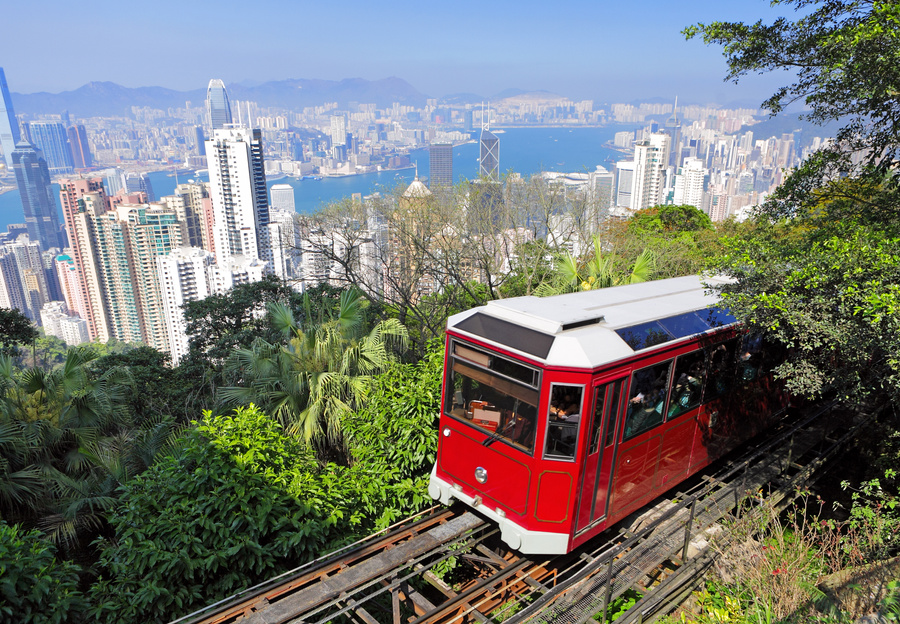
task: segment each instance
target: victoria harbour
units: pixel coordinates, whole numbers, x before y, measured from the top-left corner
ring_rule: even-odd
[[[606,145],[617,131],[632,127],[616,125],[605,127],[552,128],[510,128],[497,132],[500,139],[500,163],[502,171],[528,175],[545,171],[568,172],[591,172],[599,165],[612,170],[615,160],[622,155]],[[385,192],[412,182],[418,169],[419,177],[427,177],[429,169],[429,149],[420,149],[410,152],[411,168],[339,177],[326,177],[319,180],[285,177],[267,182],[268,187],[278,184],[290,184],[294,189],[296,211],[303,214],[313,213],[328,204],[356,194],[368,195],[380,191]],[[478,174],[478,143],[474,141],[453,146],[453,169],[455,182],[476,178]],[[22,223],[24,219],[19,191],[15,190],[0,195],[0,229],[11,223]],[[159,171],[148,174],[157,198],[173,193],[177,183],[187,181],[191,176],[175,176],[169,172]],[[53,186],[60,217],[62,213],[58,195],[58,185]],[[205,173],[197,178],[205,182],[208,178]]]

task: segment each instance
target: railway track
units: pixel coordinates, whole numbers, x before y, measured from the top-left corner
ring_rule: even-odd
[[[629,528],[566,555],[553,557],[524,557],[501,547],[495,527],[471,512],[459,513],[447,508],[434,508],[352,545],[176,621],[172,624],[273,624],[299,622],[323,624],[327,622],[440,624],[446,622],[488,622],[500,615],[508,622],[585,622],[630,588],[638,586],[645,595],[620,622],[648,622],[690,591],[715,558],[703,540],[705,533],[750,494],[768,488],[768,499],[785,504],[848,439],[867,416],[848,417],[828,407],[784,420],[771,436],[743,449],[743,454],[725,463],[715,474],[693,479],[693,487],[676,494],[670,492],[660,503],[633,520]],[[473,571],[472,578],[453,588],[431,571],[453,556]]]

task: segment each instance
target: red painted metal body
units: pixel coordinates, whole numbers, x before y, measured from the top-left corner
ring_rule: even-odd
[[[513,523],[526,537],[523,552],[554,552],[571,550],[679,483],[768,425],[786,399],[757,360],[753,369],[747,363],[759,348],[733,326],[686,338],[590,369],[552,366],[448,328],[446,372],[438,456],[432,480],[504,523]],[[497,360],[508,370],[511,361],[533,370],[535,395],[504,381],[515,398],[514,407],[503,410],[498,399],[481,401],[471,410],[463,400],[473,384],[483,390],[488,380],[474,368]],[[504,434],[522,423],[518,413],[529,400],[537,403],[533,436]],[[564,392],[580,397],[580,404],[570,410],[582,416],[565,418],[553,399]],[[492,414],[492,422],[479,425],[474,411]],[[658,394],[652,399],[646,398],[652,388]],[[528,375],[515,368],[519,379]]]

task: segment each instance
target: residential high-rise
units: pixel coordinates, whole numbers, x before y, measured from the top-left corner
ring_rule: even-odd
[[[631,208],[632,198],[632,191],[635,165],[634,161],[621,161],[616,163],[616,189],[614,205],[618,207]]]
[[[96,216],[104,214],[109,208],[109,201],[104,191],[101,177],[75,180],[61,180],[60,196],[72,259],[74,263],[80,296],[73,298],[73,303],[82,306],[73,310],[87,322],[91,339],[106,342],[112,337],[110,330],[102,284],[95,249],[93,226],[93,220]]]
[[[706,199],[706,189],[709,172],[704,166],[704,160],[697,158],[686,158],[675,179],[674,196],[673,202],[677,205],[690,205],[705,212],[709,209]]]
[[[75,169],[86,169],[92,167],[93,164],[85,127],[81,124],[77,124],[67,129],[67,135]]]
[[[11,98],[3,69],[4,68],[0,67],[0,149],[2,149],[7,167],[12,167],[12,153],[16,145],[20,140],[20,133]]]
[[[232,124],[232,114],[229,100],[223,80],[217,79],[213,79],[209,82],[207,94],[207,108],[208,122],[212,131],[224,128],[226,124]]]
[[[663,193],[665,185],[665,172],[668,166],[670,139],[669,135],[662,133],[653,133],[646,139],[635,144],[634,175],[632,183],[631,210],[637,211],[663,203]]]
[[[430,160],[429,169],[429,183],[433,189],[438,186],[449,187],[453,186],[453,167],[452,144],[431,144],[429,151]]]
[[[29,236],[32,240],[39,243],[43,249],[62,248],[60,237],[60,227],[56,204],[53,197],[50,176],[47,164],[38,151],[25,141],[19,141],[12,153],[12,165],[16,178]]]
[[[38,121],[29,123],[29,129],[31,141],[35,148],[41,151],[46,161],[51,175],[74,173],[74,164],[68,142],[68,135],[62,123],[54,121]]]
[[[268,230],[269,218],[269,209],[264,166],[261,130],[236,127],[215,130],[212,139],[206,142],[214,225],[214,234],[216,261],[221,265],[233,255],[272,263],[272,253]]]
[[[270,207],[276,209],[292,213],[296,213],[294,189],[290,184],[275,184],[270,189],[270,194],[271,198]]]
[[[0,308],[16,309],[28,317],[29,311],[22,287],[18,264],[14,253],[0,245]]]
[[[158,256],[155,261],[170,354],[172,359],[172,364],[176,365],[188,353],[188,340],[182,306],[188,302],[206,298],[214,293],[210,286],[209,271],[214,261],[213,254],[203,249],[187,247],[181,247],[164,256]]]
[[[205,248],[203,234],[203,212],[204,200],[209,198],[206,185],[195,183],[185,183],[177,185],[173,195],[162,197],[160,201],[164,202],[170,209],[174,210],[181,228],[183,244],[187,246]]]
[[[342,115],[333,115],[330,119],[330,134],[333,147],[336,147],[346,145],[347,139],[346,118]]]

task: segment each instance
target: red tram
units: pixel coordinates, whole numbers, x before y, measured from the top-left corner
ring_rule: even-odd
[[[525,297],[495,301],[449,318],[438,454],[429,485],[429,494],[447,505],[456,498],[497,522],[505,543],[525,554],[557,554],[570,551],[702,468],[767,425],[786,399],[767,373],[775,359],[756,336],[740,331],[734,318],[715,306],[718,299],[696,275],[545,298]]]

